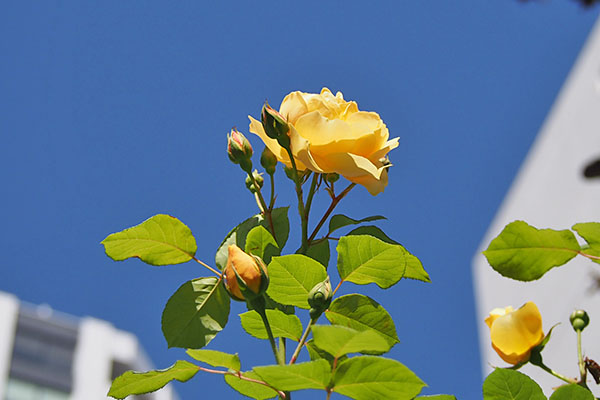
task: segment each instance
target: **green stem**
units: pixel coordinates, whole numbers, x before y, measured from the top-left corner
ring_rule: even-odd
[[[582,330],[577,330],[577,346],[578,362],[580,374],[580,385],[587,388],[587,371],[583,357],[582,352],[582,348],[581,344],[582,340]]]
[[[265,309],[255,308],[261,317],[264,325],[267,332],[268,337],[276,362],[280,365],[285,365],[285,360],[280,357],[280,353],[278,352],[269,322],[267,318]]]
[[[234,372],[228,371],[217,370],[203,367],[199,366],[195,366],[200,370],[205,372],[223,375],[229,375],[234,376],[242,380],[259,384],[263,385],[272,389],[277,392],[280,398],[285,399],[289,399],[284,392],[278,390],[272,386],[265,382],[255,379],[246,377],[239,371]]]
[[[298,174],[298,172],[295,160],[290,148],[285,148],[288,154],[292,165],[292,170],[295,184],[296,188],[296,193],[298,201],[298,209],[301,220],[302,234],[302,244],[300,253],[304,255],[308,246],[307,234],[308,230],[308,222],[305,218],[305,211],[303,198],[302,187]]]
[[[272,211],[275,201],[275,185],[274,174],[270,174],[270,180],[271,188],[270,199],[269,208],[268,206],[269,211]]]
[[[314,173],[309,192],[307,196],[307,199],[305,209],[305,215],[304,217],[308,223],[309,217],[309,215],[314,195],[316,191],[316,188],[318,180],[320,175],[318,173]]]
[[[551,369],[541,362],[539,363],[534,364],[555,377],[564,381],[571,384],[574,383],[578,383],[576,379],[570,378],[567,377]]]
[[[267,210],[267,206],[263,196],[261,192],[261,190],[254,177],[252,173],[248,173],[248,175],[253,184],[256,191],[256,193],[259,199],[262,210],[263,214]]]
[[[342,191],[339,195],[332,198],[332,201],[329,207],[319,222],[308,240],[309,245],[313,240],[322,226],[333,211],[337,205],[350,191],[357,183],[352,183]]]
[[[302,348],[310,332],[312,326],[317,320],[317,318],[315,318],[310,321],[305,330],[292,356],[290,360],[289,364],[293,364],[295,363]]]

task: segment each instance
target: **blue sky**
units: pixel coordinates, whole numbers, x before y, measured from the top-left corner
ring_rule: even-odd
[[[401,342],[390,354],[416,372],[429,386],[424,393],[451,393],[462,399],[481,398],[481,378],[474,308],[470,260],[597,17],[599,10],[584,11],[573,1],[559,0],[523,4],[514,0],[445,2],[422,0],[368,3],[344,1],[314,2],[162,2],[152,1],[59,2],[5,2],[0,13],[0,107],[2,207],[0,290],[14,293],[21,299],[80,316],[89,315],[111,321],[116,327],[136,333],[158,367],[166,367],[185,355],[179,350],[168,350],[160,330],[160,316],[167,299],[183,282],[206,273],[195,263],[155,268],[134,260],[116,263],[107,258],[99,242],[108,234],[136,224],[157,213],[170,213],[188,224],[198,240],[198,257],[212,264],[217,246],[230,228],[257,211],[243,184],[243,173],[225,157],[225,135],[233,125],[247,133],[247,114],[257,116],[265,99],[276,106],[290,90],[318,92],[324,85],[358,102],[360,109],[378,111],[394,137],[401,136],[400,146],[389,155],[394,164],[386,192],[374,198],[361,187],[341,203],[338,211],[356,218],[383,213],[388,219],[379,226],[421,259],[433,283],[402,282],[387,292],[371,286],[365,291],[392,312]],[[268,345],[242,335],[237,314],[245,311],[236,303],[227,329],[209,347],[239,353],[244,366],[270,362]],[[183,399],[198,398],[199,394],[236,398],[220,378],[204,374],[176,387]],[[289,185],[277,200],[279,205],[293,204],[294,195]],[[325,202],[317,201],[314,210],[326,208]],[[257,139],[250,137],[256,149],[262,147]]]

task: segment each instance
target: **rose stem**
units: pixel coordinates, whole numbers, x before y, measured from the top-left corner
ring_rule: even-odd
[[[271,201],[271,205],[268,209],[265,201],[259,186],[254,178],[253,174],[249,173],[248,174],[255,188],[257,197],[258,197],[260,203],[259,208],[262,214],[264,214],[268,221],[271,232],[274,238],[275,236],[275,232],[271,213],[271,209],[274,202],[273,195],[274,186],[273,179],[271,179],[272,185]]]
[[[538,365],[538,363],[534,364],[550,374],[566,382],[571,384],[573,383],[577,383],[576,379],[569,378],[551,369],[544,364],[540,362]]]
[[[311,319],[304,332],[291,358],[289,362],[290,365],[295,363],[300,352],[300,351],[304,344],[310,332],[312,325],[317,321],[318,317],[317,318]]]
[[[285,148],[290,159],[292,166],[293,175],[295,183],[296,188],[296,192],[298,200],[298,206],[299,214],[301,219],[302,233],[302,243],[300,253],[305,255],[308,245],[307,235],[308,227],[308,222],[305,218],[305,214],[303,196],[301,183],[298,174],[296,163],[290,147]]]
[[[585,364],[583,359],[581,341],[582,331],[583,330],[579,329],[576,331],[577,335],[577,345],[578,361],[580,373],[580,385],[587,388],[587,372]]]
[[[280,397],[284,399],[287,398],[283,392],[276,389],[267,383],[256,379],[250,378],[243,376],[240,371],[235,372],[227,371],[216,370],[203,367],[199,366],[195,366],[200,370],[206,372],[217,374],[234,376],[242,380],[259,384],[266,386],[272,389],[277,392]]]
[[[307,198],[305,209],[305,213],[304,217],[308,224],[310,210],[311,208],[313,198],[316,191],[317,183],[320,175],[318,173],[314,173],[309,192]]]
[[[195,257],[196,256],[192,256],[192,259],[205,267],[214,273],[218,275],[216,276],[221,276],[221,272],[218,271],[208,265]]]
[[[352,183],[347,187],[337,196],[333,198],[331,203],[324,215],[321,219],[308,240],[308,243],[312,242],[312,241],[324,223],[340,201],[345,197],[356,184],[357,183]]]
[[[285,361],[280,357],[280,353],[278,352],[269,322],[267,318],[265,308],[254,307],[261,317],[267,333],[268,337],[276,362],[280,365],[284,365]]]

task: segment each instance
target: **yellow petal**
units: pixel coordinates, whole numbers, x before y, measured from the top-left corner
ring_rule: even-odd
[[[510,312],[514,311],[512,307],[508,306],[509,307],[501,308],[496,308],[491,311],[485,321],[488,326],[488,328],[491,328],[493,322],[499,317],[505,315]]]
[[[366,175],[357,177],[351,177],[347,179],[354,183],[360,184],[366,188],[370,194],[374,196],[378,194],[383,192],[388,183],[388,174],[387,169],[383,169],[380,175],[379,180],[370,175]]]
[[[493,347],[504,360],[511,363],[515,360],[522,361],[528,358],[530,350],[542,341],[544,336],[542,328],[542,320],[541,315],[536,305],[532,302],[529,302],[517,310],[495,318],[491,324],[490,332]]]
[[[316,146],[328,144],[340,140],[351,139],[352,129],[348,123],[342,120],[325,118],[323,115],[316,111],[312,111],[300,117],[294,125],[299,135],[310,142],[311,146]]]
[[[303,93],[299,91],[295,91],[287,95],[283,100],[279,109],[279,113],[285,117],[289,123],[294,124],[298,118],[308,112],[308,107],[305,100],[304,101]]]

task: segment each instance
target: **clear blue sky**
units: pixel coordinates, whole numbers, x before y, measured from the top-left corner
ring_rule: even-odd
[[[179,350],[168,350],[159,326],[163,305],[181,283],[206,273],[195,263],[156,268],[134,260],[116,263],[107,258],[99,242],[110,233],[132,226],[155,214],[168,213],[182,219],[198,237],[198,257],[212,263],[215,249],[231,227],[257,211],[243,184],[243,174],[225,155],[225,135],[233,125],[247,133],[247,114],[257,116],[265,99],[276,106],[290,90],[315,92],[326,86],[358,102],[360,109],[378,111],[393,136],[401,136],[400,147],[389,154],[394,165],[386,192],[374,198],[361,187],[339,206],[339,211],[356,218],[381,213],[389,218],[379,226],[423,261],[433,283],[402,282],[387,292],[371,286],[366,292],[392,311],[401,341],[390,354],[414,370],[430,387],[423,393],[452,393],[463,399],[480,399],[481,379],[475,318],[470,262],[478,245],[597,16],[599,10],[583,11],[574,1],[556,0],[523,4],[515,0],[442,2],[425,0],[378,2],[327,1],[317,2],[163,2],[159,1],[43,2],[3,2],[0,13],[0,173],[2,210],[0,288],[32,303],[49,303],[53,308],[80,316],[89,315],[111,321],[119,328],[136,333],[158,367],[166,367],[185,355]],[[243,366],[249,368],[262,345],[265,355],[259,362],[270,363],[268,344],[242,335],[237,314],[245,311],[236,303],[227,330],[211,343],[210,348],[241,352]],[[198,374],[191,382],[175,385],[183,399],[212,397],[237,398],[219,377]],[[281,206],[293,201],[292,187],[277,200]]]

